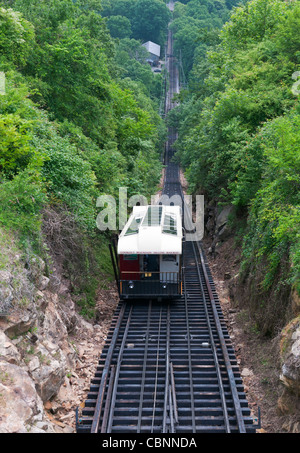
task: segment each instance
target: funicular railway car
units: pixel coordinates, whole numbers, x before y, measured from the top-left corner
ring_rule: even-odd
[[[154,298],[158,299],[180,297],[182,293],[182,244],[183,240],[181,210],[180,206],[152,205],[148,206],[135,206],[129,219],[119,236],[117,252],[119,264],[119,277],[120,299],[144,298]]]

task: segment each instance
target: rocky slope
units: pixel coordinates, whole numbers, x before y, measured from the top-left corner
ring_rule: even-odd
[[[78,314],[67,284],[54,266],[49,276],[45,275],[46,265],[42,260],[33,254],[25,258],[17,248],[13,238],[1,231],[0,239],[2,253],[0,263],[0,433],[36,433],[75,432],[75,409],[83,402],[106,335],[117,299],[116,289],[103,290],[99,293],[98,322],[94,325],[89,323]]]
[[[17,247],[12,237],[0,230],[0,247],[2,253],[0,257],[0,433],[75,433],[75,411],[85,400],[118,300],[116,289],[113,284],[107,284],[105,289],[99,290],[96,321],[89,323],[79,315],[69,289],[69,282],[63,278],[61,270],[53,265],[50,272],[45,263],[33,253],[25,257]],[[241,308],[236,293],[240,259],[240,251],[230,230],[228,219],[231,210],[229,206],[219,213],[211,203],[208,211],[204,244],[214,279],[236,352],[253,416],[257,416],[259,406],[262,413],[262,432],[300,432],[300,402],[299,398],[300,366],[300,301],[294,294],[292,302],[295,317],[273,340],[262,338],[256,331],[246,307]]]
[[[299,386],[300,378],[300,304],[299,297],[293,292],[290,302],[292,318],[285,328],[278,331],[278,335],[274,338],[266,338],[261,336],[247,308],[247,294],[243,295],[244,300],[241,300],[241,290],[237,291],[241,258],[241,249],[234,235],[230,220],[232,209],[230,205],[219,211],[213,203],[209,203],[206,212],[206,235],[204,241],[204,246],[220,299],[230,334],[234,344],[250,407],[252,408],[253,417],[257,419],[259,406],[261,411],[262,432],[273,433],[300,433],[300,390]]]

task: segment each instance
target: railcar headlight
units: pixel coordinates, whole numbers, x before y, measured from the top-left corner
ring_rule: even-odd
[[[134,288],[134,284],[133,281],[129,281],[129,284],[128,285],[130,289],[133,289]]]

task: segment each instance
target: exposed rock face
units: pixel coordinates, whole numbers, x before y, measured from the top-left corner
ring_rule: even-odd
[[[296,433],[300,433],[300,424],[299,420],[300,406],[300,296],[294,288],[291,294],[291,299],[288,304],[287,315],[294,318],[282,331],[280,349],[274,346],[278,346],[278,338],[267,339],[266,344],[272,343],[270,359],[272,366],[270,377],[265,377],[265,370],[262,374],[262,382],[272,382],[271,372],[274,373],[274,396],[278,392],[277,406],[273,406],[277,416],[284,418],[289,421],[282,426],[282,419],[278,424],[284,431]],[[213,273],[215,269],[216,280],[221,288],[225,282],[226,291],[232,307],[239,307],[241,316],[244,316],[244,310],[250,306],[249,300],[252,296],[252,290],[251,285],[256,286],[255,276],[250,274],[247,278],[247,286],[243,280],[240,272],[241,250],[239,246],[234,245],[234,230],[227,236],[223,234],[226,230],[230,233],[228,220],[232,210],[229,205],[218,214],[215,201],[210,201],[206,207],[206,233],[205,242]],[[273,410],[272,404],[266,403],[265,408]],[[236,248],[238,252],[235,260],[233,253]],[[229,273],[226,258],[231,266]],[[243,378],[248,379],[243,369]],[[268,401],[268,394],[265,399]],[[260,372],[258,365],[258,373]]]
[[[217,244],[228,239],[232,235],[232,231],[228,225],[228,221],[230,216],[234,209],[232,205],[225,206],[219,213],[217,208],[212,201],[210,202],[206,208],[206,220],[205,229],[209,236],[213,238],[211,246],[209,250],[210,253],[215,254]]]
[[[36,314],[32,313],[28,310],[24,311],[23,310],[10,314],[7,318],[7,323],[5,327],[5,334],[10,338],[14,338],[27,332],[35,325],[36,319]]]
[[[233,206],[231,205],[227,205],[229,206],[224,207],[218,215],[216,219],[215,234],[222,240],[229,236],[229,232],[227,226],[229,217],[233,210]]]
[[[0,331],[0,360],[4,360],[12,364],[19,364],[21,361],[21,356],[17,348],[12,344],[10,340],[1,329]]]
[[[39,432],[54,432],[50,423],[45,419],[42,401],[36,391],[34,383],[27,372],[19,366],[4,361],[0,361],[0,433],[16,433]]]
[[[0,270],[0,433],[57,432],[57,427],[48,418],[44,405],[49,400],[59,394],[66,381],[66,375],[76,368],[76,352],[69,339],[69,334],[78,329],[85,329],[86,323],[82,324],[81,318],[77,315],[75,307],[67,288],[61,284],[51,288],[51,279],[45,275],[45,263],[38,257],[33,256],[27,263],[21,261],[20,256],[12,252],[12,247],[7,245],[7,253],[6,270]]]
[[[12,276],[10,272],[1,270],[3,271],[0,271],[0,314],[3,313],[3,314],[8,313],[9,310],[11,306],[11,304],[13,300],[13,289],[11,285],[12,280]]]
[[[58,299],[57,295],[49,293],[43,297],[44,312],[38,312],[39,304],[35,306],[36,312],[32,306],[24,310],[17,310],[9,316],[0,318],[0,432],[16,433],[31,432],[55,432],[44,411],[43,404],[58,393],[61,386],[64,382],[67,371],[71,367],[75,352],[70,347],[67,340],[67,328],[63,323],[59,314]],[[32,333],[33,328],[36,333]]]
[[[49,400],[58,393],[61,385],[63,384],[65,375],[67,371],[64,354],[54,347],[52,352],[48,351],[42,343],[36,349],[37,356],[32,359],[29,363],[29,371],[31,376],[35,382],[36,388],[38,393],[44,402]],[[57,361],[55,357],[59,357]]]
[[[285,386],[290,390],[298,396],[300,393],[300,315],[288,324],[282,332],[281,346],[280,349],[282,364],[282,372],[280,377]]]

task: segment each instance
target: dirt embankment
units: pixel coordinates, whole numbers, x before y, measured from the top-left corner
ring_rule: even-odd
[[[239,272],[240,258],[240,250],[233,237],[219,244],[214,255],[210,254],[211,238],[204,239],[203,244],[218,293],[231,338],[235,348],[236,355],[240,368],[248,401],[254,418],[257,418],[259,407],[261,412],[261,429],[257,432],[266,433],[300,433],[300,418],[295,403],[296,396],[288,393],[280,380],[281,367],[279,357],[279,336],[272,339],[262,338],[246,308],[240,309],[238,302],[235,297],[235,281]]]

